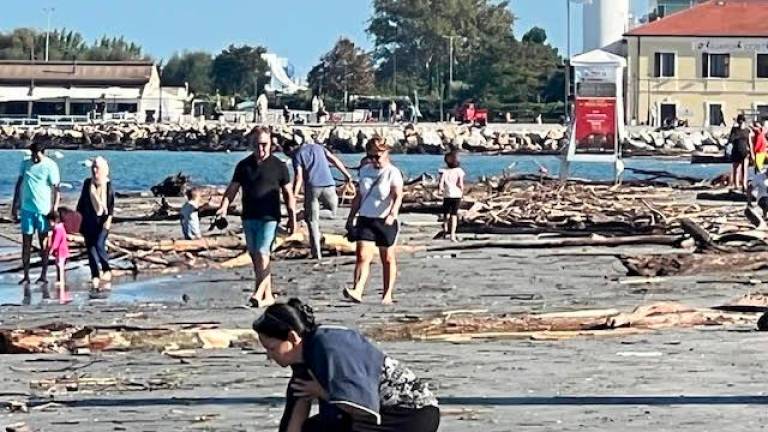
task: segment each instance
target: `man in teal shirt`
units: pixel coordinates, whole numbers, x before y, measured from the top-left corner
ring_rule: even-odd
[[[16,184],[12,208],[12,214],[14,221],[18,221],[20,216],[22,235],[22,258],[24,275],[20,284],[29,284],[30,259],[33,235],[37,232],[40,246],[41,268],[41,275],[37,282],[43,284],[47,283],[48,252],[45,243],[49,227],[47,215],[53,211],[57,211],[60,200],[60,175],[58,166],[54,161],[44,155],[44,147],[38,143],[33,143],[30,147],[32,158],[22,161],[19,177]]]

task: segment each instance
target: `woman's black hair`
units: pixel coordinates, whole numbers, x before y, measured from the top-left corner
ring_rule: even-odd
[[[444,159],[445,162],[448,167],[449,168],[454,169],[452,168],[457,168],[461,165],[460,164],[457,151],[453,150],[448,153],[445,154]]]
[[[253,329],[258,333],[273,338],[281,340],[287,340],[291,331],[295,331],[298,335],[303,337],[315,330],[316,326],[314,314],[312,308],[296,298],[292,298],[286,303],[277,303],[270,306],[265,310],[264,314],[253,323]]]
[[[42,160],[41,155],[45,152],[45,148],[43,144],[39,142],[34,142],[30,145],[29,150],[31,151],[31,155],[32,161],[36,164]]]

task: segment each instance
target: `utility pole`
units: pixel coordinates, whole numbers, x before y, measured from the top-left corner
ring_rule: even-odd
[[[462,40],[466,40],[466,38],[462,36],[454,35],[440,35],[444,38],[448,39],[449,43],[449,76],[448,97],[450,98],[452,95],[453,76],[454,58],[454,38],[461,38]]]
[[[397,95],[397,58],[396,49],[393,49],[393,93],[396,97]]]
[[[49,62],[49,38],[51,22],[51,15],[55,10],[55,8],[50,7],[42,9],[47,15],[47,22],[45,42],[45,62]]]

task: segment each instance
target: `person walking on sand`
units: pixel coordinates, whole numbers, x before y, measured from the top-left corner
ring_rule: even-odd
[[[93,159],[91,166],[91,176],[84,181],[83,186],[77,206],[77,210],[82,216],[80,231],[83,236],[87,254],[93,289],[111,289],[112,274],[106,245],[114,214],[115,195],[109,175],[109,166],[106,159],[100,156]]]
[[[49,225],[53,228],[49,232],[47,242],[47,249],[50,255],[54,257],[57,273],[57,280],[56,285],[58,288],[60,301],[66,302],[66,287],[65,283],[66,279],[65,271],[66,261],[70,255],[66,229],[61,219],[60,211],[52,211],[48,216]]]
[[[768,121],[761,122],[759,121],[755,121],[752,128],[752,132],[754,137],[751,155],[753,163],[757,172],[762,171],[764,166],[765,161],[768,150],[768,140],[766,137],[767,130],[766,125]]]
[[[440,416],[438,401],[427,382],[397,360],[391,357],[357,331],[336,326],[323,326],[316,323],[312,308],[297,299],[290,299],[287,303],[271,305],[252,325],[266,351],[267,358],[282,367],[292,368],[292,376],[288,382],[285,406],[278,430],[282,432],[349,432],[356,431],[379,432],[436,432],[439,426]],[[318,403],[318,414],[310,417],[313,403]]]
[[[365,144],[369,163],[361,167],[359,174],[359,183],[357,192],[351,206],[347,223],[348,238],[352,241],[356,241],[356,261],[354,275],[354,285],[352,289],[344,288],[343,295],[356,302],[361,302],[370,271],[370,267],[377,247],[383,267],[383,289],[382,304],[389,304],[393,303],[393,294],[397,270],[395,245],[399,230],[398,216],[402,202],[404,181],[401,172],[390,162],[388,145],[382,137],[374,137]]]
[[[731,182],[731,186],[736,189],[746,191],[748,172],[748,161],[751,151],[751,133],[747,125],[744,114],[739,114],[736,119],[736,123],[731,130],[729,138],[729,142],[731,145],[731,159],[732,165]]]
[[[456,234],[458,219],[458,212],[464,192],[464,184],[465,172],[460,166],[458,155],[457,151],[452,151],[444,156],[444,158],[447,168],[441,172],[439,184],[439,194],[443,196],[443,232],[445,236],[449,236],[450,240],[454,242],[458,241]]]
[[[322,236],[319,224],[321,205],[329,210],[335,218],[338,206],[338,199],[335,182],[331,170],[331,165],[340,171],[345,178],[345,183],[350,183],[353,178],[341,160],[330,152],[323,146],[311,140],[299,146],[292,156],[294,172],[293,190],[294,196],[298,196],[304,186],[304,219],[307,224],[310,238],[311,256],[314,260],[322,258],[321,244]]]
[[[41,273],[37,283],[47,284],[48,253],[44,245],[50,227],[48,223],[47,216],[50,212],[58,209],[60,201],[60,173],[57,164],[51,159],[44,155],[44,145],[35,142],[30,145],[31,157],[22,161],[17,181],[15,187],[12,205],[12,219],[21,224],[22,238],[22,253],[23,275],[20,285],[29,284],[30,260],[33,234],[37,233],[40,246]]]
[[[290,184],[290,174],[285,163],[271,153],[272,140],[269,129],[261,127],[250,134],[249,139],[254,148],[253,153],[238,163],[231,182],[227,188],[217,213],[217,217],[225,217],[230,204],[242,188],[242,222],[247,248],[252,260],[255,274],[255,290],[248,302],[255,307],[263,307],[273,304],[275,300],[272,290],[270,260],[271,251],[277,232],[278,224],[281,218],[280,197],[281,192],[288,215],[288,232],[293,234],[295,226],[295,200]]]
[[[192,187],[186,191],[187,200],[181,208],[179,212],[180,222],[183,238],[186,240],[194,240],[201,239],[202,235],[199,218],[199,211],[202,204],[202,193],[200,189],[196,187]]]

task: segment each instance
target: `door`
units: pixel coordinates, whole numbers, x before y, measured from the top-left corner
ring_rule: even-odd
[[[677,118],[676,104],[662,103],[660,106],[660,119],[662,125],[669,125],[674,124]]]

